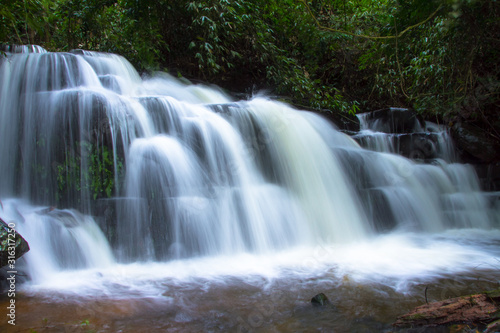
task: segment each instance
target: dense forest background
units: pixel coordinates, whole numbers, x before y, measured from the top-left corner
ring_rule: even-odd
[[[500,140],[500,1],[490,0],[192,0],[0,0],[0,43],[41,45],[50,51],[67,51],[77,48],[117,53],[129,59],[141,72],[160,70],[195,81],[211,82],[234,92],[252,93],[263,89],[296,105],[325,112],[345,114],[372,110],[389,106],[412,108],[427,118],[446,124],[465,123],[478,127],[495,140]]]

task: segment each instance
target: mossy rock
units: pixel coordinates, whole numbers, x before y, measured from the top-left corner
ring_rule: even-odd
[[[29,246],[26,240],[14,230],[11,229],[7,223],[0,219],[0,267],[6,266],[9,262],[9,259],[13,259],[16,260],[30,250]],[[15,236],[8,236],[13,234]]]
[[[485,292],[485,295],[492,299],[493,301],[500,302],[500,289],[496,289],[498,290],[494,290]]]
[[[327,297],[324,293],[320,293],[316,295],[311,299],[312,306],[322,306],[330,304],[330,303]]]

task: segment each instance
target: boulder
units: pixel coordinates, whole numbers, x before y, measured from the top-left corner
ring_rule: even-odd
[[[11,229],[7,223],[0,219],[0,267],[3,267],[9,264],[9,260],[16,260],[29,251],[29,246],[26,240],[14,230]]]
[[[424,122],[414,111],[404,108],[387,108],[366,113],[359,114],[358,116],[363,126],[374,131],[388,133],[407,133],[424,132]]]
[[[500,161],[500,141],[482,129],[473,125],[465,123],[460,124],[455,124],[451,130],[452,137],[458,149],[462,153],[462,158],[465,162],[488,163],[496,161]]]

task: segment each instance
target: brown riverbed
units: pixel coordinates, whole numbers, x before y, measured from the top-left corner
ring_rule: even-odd
[[[144,297],[132,294],[128,298],[126,289],[114,295],[98,294],[83,297],[69,293],[45,292],[41,293],[21,292],[16,295],[16,326],[8,325],[5,315],[0,324],[0,332],[225,332],[393,332],[392,324],[398,316],[427,301],[431,301],[478,292],[499,287],[500,273],[493,270],[478,270],[458,276],[450,276],[433,280],[412,281],[404,292],[396,291],[391,281],[372,283],[361,283],[352,281],[347,274],[342,278],[328,273],[312,278],[283,278],[271,279],[258,276],[239,278],[230,276],[216,280],[197,278],[184,283],[174,283],[170,280],[160,281],[165,290],[163,294],[153,297]],[[313,307],[309,300],[319,292],[325,293],[332,303],[328,307]],[[5,293],[0,300],[0,307],[3,314],[10,301]]]

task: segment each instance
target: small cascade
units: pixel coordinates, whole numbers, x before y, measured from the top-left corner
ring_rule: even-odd
[[[361,131],[353,136],[360,144],[364,148],[375,151],[398,154],[414,160],[430,160],[438,158],[450,163],[458,161],[457,159],[452,142],[448,132],[443,126],[427,121],[423,121],[414,113],[408,109],[394,108],[385,109],[357,115],[360,122]]]
[[[43,47],[36,45],[0,45],[0,52],[17,53],[47,53],[47,49],[46,51]]]
[[[94,52],[83,50],[72,50],[71,54],[81,55],[91,66],[98,77],[103,87],[119,94],[133,95],[137,93],[136,89],[139,89],[140,85],[141,79],[137,72],[130,63],[123,58],[117,55],[108,53]]]
[[[499,210],[489,203],[488,195],[481,191],[477,175],[472,166],[458,163],[451,138],[442,126],[421,120],[412,112],[406,109],[391,108],[358,115],[361,131],[352,137],[363,147],[376,152],[389,153],[387,161],[393,161],[389,164],[383,163],[377,167],[386,172],[388,182],[378,180],[374,183],[371,178],[361,184],[357,188],[366,187],[368,194],[364,195],[370,197],[368,208],[374,217],[375,225],[392,227],[396,224],[410,226],[424,225],[424,221],[439,221],[439,223],[431,222],[423,229],[436,231],[451,228],[488,228],[498,223]],[[352,173],[352,179],[359,179],[360,173]],[[409,161],[392,154],[396,154],[408,157]],[[416,224],[404,221],[421,220]],[[374,161],[370,159],[371,169],[374,169]],[[405,184],[412,186],[412,190],[408,191]],[[347,164],[346,169],[350,168]]]
[[[57,209],[53,207],[37,207],[20,200],[10,199],[4,202],[0,216],[5,221],[13,223],[17,232],[23,235],[29,244],[31,250],[22,257],[18,264],[17,269],[26,273],[34,283],[50,280],[55,274],[62,271],[79,270],[89,268],[103,268],[108,267],[114,263],[114,257],[105,236],[92,218],[70,209]]]

